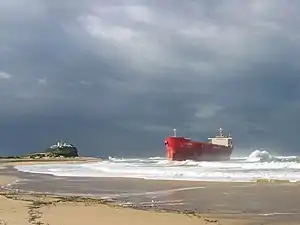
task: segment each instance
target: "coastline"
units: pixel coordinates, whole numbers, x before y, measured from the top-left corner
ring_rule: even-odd
[[[5,158],[0,159],[0,166],[12,166],[34,164],[40,164],[67,163],[74,163],[93,162],[102,161],[102,159],[101,158],[91,157],[76,157],[70,158],[72,157],[68,158],[51,158],[31,159],[26,158],[16,159],[3,159]]]
[[[0,206],[2,210],[0,222],[4,224],[27,224],[28,221],[31,224],[47,224],[51,225],[57,224],[76,225],[87,224],[94,225],[99,224],[100,221],[105,224],[110,225],[122,224],[127,225],[151,225],[155,223],[170,225],[173,224],[177,225],[181,224],[194,225],[201,225],[213,223],[213,224],[217,223],[217,220],[206,218],[196,214],[184,214],[165,212],[144,211],[128,208],[119,207],[94,198],[66,197],[45,195],[29,194],[17,194],[7,193],[0,197]],[[226,221],[223,225],[235,224],[239,224]],[[11,208],[15,208],[15,212],[11,212]]]
[[[270,187],[285,187],[285,191],[297,192],[299,184],[273,184],[237,183],[233,185],[229,183],[208,182],[170,181],[155,181],[138,179],[118,178],[106,178],[98,179],[88,178],[80,180],[82,178],[67,178],[55,177],[51,175],[26,173],[20,172],[13,168],[15,165],[49,163],[71,163],[94,162],[102,159],[94,158],[83,158],[77,159],[38,160],[34,159],[25,161],[19,160],[7,161],[4,163],[0,163],[0,167],[6,167],[6,169],[0,169],[0,185],[7,185],[8,189],[2,189],[0,196],[0,223],[9,224],[30,224],[64,224],[68,225],[85,224],[97,224],[101,221],[108,225],[125,224],[136,225],[134,224],[146,225],[155,223],[176,225],[183,224],[191,225],[214,224],[232,225],[239,224],[264,224],[263,221],[271,219],[266,216],[258,216],[261,212],[251,211],[246,214],[230,213],[224,213],[218,209],[218,198],[208,194],[221,189],[225,193],[230,191],[234,186],[244,187],[246,191],[253,187],[258,188],[257,193],[264,191],[270,192]],[[118,187],[115,191],[118,193],[124,188],[131,189],[138,186],[145,191],[152,190],[158,192],[167,188],[176,190],[204,186],[203,191],[209,191],[202,196],[207,200],[198,202],[208,208],[213,201],[217,210],[213,211],[203,211],[203,215],[192,210],[178,210],[170,208],[165,210],[158,208],[146,206],[146,207],[127,205],[120,206],[113,201],[100,199],[99,196],[93,193],[87,197],[71,197],[66,194],[81,189],[76,185],[85,183],[89,187],[104,185],[104,189],[110,189]],[[13,185],[9,185],[15,181],[16,180],[29,178],[34,183],[27,183],[28,187],[41,187],[41,192],[38,194],[31,191],[20,191],[18,188],[27,186]],[[54,184],[54,190],[61,187],[70,186],[65,193],[61,193],[60,195],[47,193],[50,184]],[[195,195],[192,189],[190,195],[187,191],[170,193],[172,198],[184,194],[192,199],[196,197],[199,193]],[[280,219],[275,216],[271,221],[272,224],[298,224],[293,221],[286,222],[286,218]],[[255,199],[249,192],[249,203],[252,204]],[[241,192],[237,192],[235,197],[237,201]],[[234,203],[228,199],[227,204],[229,205]],[[74,180],[79,180],[74,186]],[[87,190],[80,190],[85,193]],[[20,218],[17,222],[17,217]]]
[[[84,224],[95,225],[101,222],[108,225],[126,224],[135,225],[151,225],[155,223],[170,225],[182,224],[191,225],[199,225],[211,223],[216,223],[217,221],[213,219],[204,218],[198,214],[194,213],[181,213],[141,210],[119,206],[94,196],[90,197],[63,196],[50,194],[41,194],[31,193],[14,189],[5,189],[20,178],[9,173],[5,173],[0,176],[0,185],[3,189],[0,193],[0,224],[44,224],[50,225],[54,224],[79,225]],[[100,159],[92,158],[80,158],[82,159],[62,160],[6,160],[1,162],[1,166],[13,169],[13,166],[25,164],[56,163],[71,163],[94,162]],[[4,168],[0,170],[6,170]]]

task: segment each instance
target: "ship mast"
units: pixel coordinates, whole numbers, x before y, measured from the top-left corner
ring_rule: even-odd
[[[223,134],[223,129],[221,128],[219,128],[219,133],[220,137],[221,137],[225,136]]]
[[[176,137],[176,129],[173,129],[173,136]]]

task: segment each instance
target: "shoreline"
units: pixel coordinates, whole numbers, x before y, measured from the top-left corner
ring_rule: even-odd
[[[11,166],[27,164],[44,164],[63,163],[73,163],[92,162],[96,162],[104,160],[102,158],[90,157],[71,157],[69,158],[49,158],[33,159],[25,158],[17,159],[1,158],[0,161],[0,166]]]
[[[100,162],[104,160],[103,158],[91,157],[75,157],[73,158],[53,158],[31,159],[6,159],[0,158],[0,167],[7,167],[12,166],[12,167],[24,165],[31,165],[52,164],[61,164],[59,163],[68,164],[74,164],[87,163]],[[274,184],[300,184],[300,180],[298,181],[291,180],[285,179],[276,179],[258,178],[254,180],[235,181],[223,180],[190,180],[162,179],[158,179],[130,177],[126,177],[126,179],[130,179],[134,180],[136,179],[141,180],[162,181],[190,182],[196,182],[223,183],[248,184],[261,184],[265,183]],[[96,176],[56,176],[58,177],[67,177],[82,178],[86,177],[95,178],[103,178]],[[125,177],[120,176],[118,177],[106,177],[110,179],[115,178],[117,179]],[[44,174],[55,176],[50,173],[39,173]],[[19,171],[22,172],[24,171]]]
[[[119,206],[101,199],[95,198],[73,197],[42,194],[31,194],[1,193],[0,198],[0,207],[4,197],[6,202],[11,200],[18,205],[18,203],[22,203],[23,207],[25,202],[28,209],[28,221],[32,224],[56,224],[66,220],[66,223],[62,223],[68,225],[82,224],[83,221],[89,224],[97,224],[100,219],[108,225],[115,225],[116,219],[114,215],[118,214],[122,217],[117,218],[117,224],[150,224],[154,222],[164,222],[164,224],[176,224],[199,225],[218,222],[219,221],[193,212],[183,212],[151,210],[145,210]],[[66,211],[66,215],[61,216],[57,211]],[[10,221],[11,218],[0,218],[4,221]],[[93,210],[92,214],[86,215],[89,210]],[[81,216],[74,216],[74,213],[79,213]],[[68,220],[73,216],[71,224]],[[139,218],[139,222],[131,221]],[[53,208],[55,212],[50,213]],[[234,223],[225,223],[229,225]],[[149,223],[149,219],[153,222]]]
[[[177,224],[196,224],[200,225],[205,224],[247,224],[251,222],[256,225],[255,221],[262,222],[271,220],[273,224],[287,224],[286,219],[291,224],[296,224],[292,217],[299,214],[292,211],[290,215],[284,212],[281,214],[269,216],[263,211],[236,212],[217,209],[220,205],[219,198],[208,193],[218,193],[218,190],[225,193],[231,191],[236,188],[235,198],[237,201],[238,196],[244,193],[249,194],[250,205],[256,201],[249,191],[253,188],[258,189],[252,193],[260,195],[260,191],[267,191],[266,193],[279,188],[278,194],[283,187],[285,191],[298,192],[300,185],[296,183],[270,183],[266,182],[258,183],[241,182],[237,183],[223,182],[183,181],[170,181],[146,180],[135,178],[101,178],[67,177],[57,177],[47,174],[38,174],[21,172],[13,167],[17,165],[25,165],[23,160],[15,160],[12,162],[0,163],[0,166],[6,167],[6,169],[0,169],[0,186],[7,184],[6,188],[2,188],[0,194],[0,209],[4,208],[5,216],[11,220],[9,209],[5,209],[9,201],[18,212],[27,212],[27,221],[30,213],[36,217],[40,217],[33,224],[43,221],[41,224],[79,224],[77,220],[72,221],[66,220],[61,212],[72,215],[82,212],[81,217],[86,219],[82,223],[96,224],[104,216],[107,225],[126,224],[136,224],[127,218],[140,217],[145,218],[137,224],[144,225],[152,218],[152,223]],[[148,204],[128,204],[128,201],[136,199],[143,198],[142,194],[135,196],[135,192],[129,199],[126,197],[120,197],[120,193],[131,194],[125,190],[130,190],[134,187],[140,187],[141,193],[159,193],[164,193],[167,189],[167,199],[183,195],[189,197],[188,199],[193,200],[200,197],[199,204],[209,208],[209,204],[217,208],[212,211],[185,209],[179,209],[175,207],[164,208],[151,206],[150,198],[145,199]],[[36,160],[27,160],[25,164],[64,163],[74,163],[93,162],[101,160],[97,158],[80,158],[82,159]],[[111,194],[116,193],[116,199],[103,198],[93,192],[89,193],[89,187],[96,187],[112,190]],[[54,190],[70,185],[65,191],[59,194],[55,193],[48,193],[46,190],[53,184]],[[36,188],[39,184],[42,188],[40,193],[26,190],[26,187]],[[124,214],[123,221],[115,221],[113,217],[117,213]],[[67,196],[73,191],[72,195],[77,195],[75,191],[80,191],[84,193],[88,193],[90,196]],[[229,206],[234,203],[225,198],[225,202]],[[88,189],[80,189],[79,184],[87,186]],[[193,187],[199,188],[203,186],[205,188],[199,190],[199,194]],[[16,180],[25,181],[23,185],[19,184]],[[168,219],[175,216],[175,214],[176,219]],[[35,214],[31,211],[34,207]],[[53,221],[54,217],[59,219]],[[106,218],[106,214],[111,216]],[[127,221],[129,223],[121,223]]]
[[[113,202],[94,196],[90,197],[72,196],[42,193],[33,193],[23,190],[9,189],[9,186],[22,178],[18,176],[12,176],[5,174],[0,176],[0,209],[1,213],[0,224],[24,224],[28,222],[31,224],[46,224],[48,225],[62,223],[68,225],[74,225],[86,223],[91,225],[98,224],[99,219],[107,225],[125,224],[140,225],[149,225],[154,223],[173,224],[202,225],[210,223],[216,223],[217,220],[206,218],[195,212],[181,212],[151,209],[153,210],[139,208],[129,207],[118,205]],[[16,162],[8,162],[4,166],[12,169]],[[30,163],[35,163],[35,160],[30,160]],[[113,215],[119,214],[118,219]],[[134,217],[137,221],[131,221]],[[10,208],[14,208],[13,212]],[[68,160],[65,162],[71,162]],[[19,161],[18,163],[24,163]]]

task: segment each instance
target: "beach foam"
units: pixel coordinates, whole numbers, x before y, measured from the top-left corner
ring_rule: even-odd
[[[109,157],[109,159],[99,162],[79,164],[53,164],[31,165],[19,165],[14,168],[24,172],[51,174],[55,176],[90,177],[117,177],[150,179],[167,180],[213,181],[220,181],[237,182],[256,181],[260,179],[273,180],[285,180],[293,182],[300,181],[300,164],[297,156],[272,156],[269,152],[265,151],[256,150],[247,157],[233,158],[229,161],[213,162],[197,162],[188,160],[179,162],[169,161],[162,157],[140,158],[117,158]]]

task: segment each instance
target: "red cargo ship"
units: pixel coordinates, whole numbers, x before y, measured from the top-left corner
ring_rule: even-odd
[[[207,161],[216,161],[229,160],[233,149],[232,139],[231,135],[224,135],[221,127],[219,130],[219,135],[209,138],[207,142],[193,141],[191,139],[183,137],[176,137],[176,129],[174,129],[174,135],[166,138],[165,141],[167,159],[171,160],[180,161],[184,160]]]

